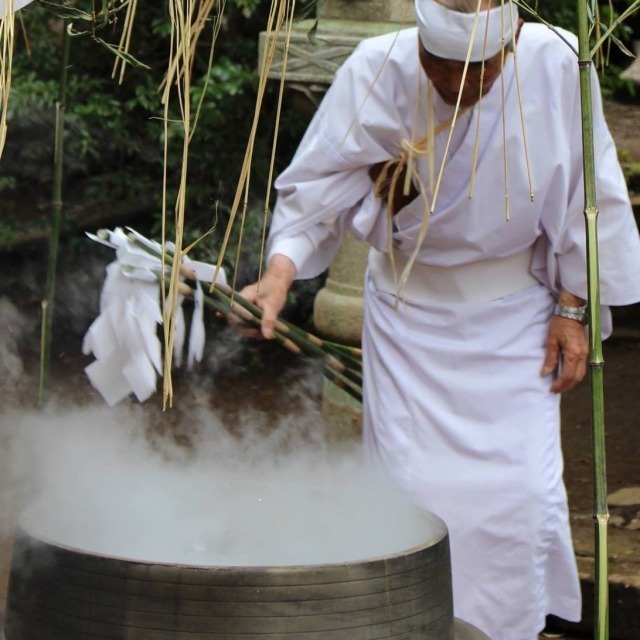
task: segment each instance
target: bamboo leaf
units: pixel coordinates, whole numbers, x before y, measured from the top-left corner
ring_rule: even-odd
[[[102,17],[102,27],[107,26],[109,18],[109,12],[108,1],[110,0],[102,0],[102,9],[101,13]]]
[[[121,50],[116,46],[113,45],[98,37],[95,37],[95,41],[102,45],[105,48],[114,55],[121,59],[132,66],[141,68],[150,69],[150,67],[140,61],[132,55]]]
[[[319,23],[319,19],[316,19],[311,27],[307,33],[307,38],[310,43],[314,46],[319,46],[323,43],[317,38],[317,31]]]
[[[45,6],[54,16],[64,19],[78,19],[88,21],[92,21],[92,15],[73,6],[51,2],[45,0],[41,0],[41,4]]]
[[[74,30],[73,25],[73,23],[69,23],[67,27],[67,34],[72,37],[76,37],[85,35],[90,33],[90,31],[88,30],[78,31]]]
[[[616,45],[620,50],[623,53],[627,56],[635,59],[636,55],[628,49],[624,43],[615,35],[611,34],[610,38]]]
[[[593,57],[603,44],[613,33],[617,27],[640,8],[640,0],[634,0],[630,6],[618,16],[618,18],[611,23],[591,50],[591,57]]]
[[[530,15],[538,20],[558,36],[573,52],[578,57],[578,52],[568,39],[553,25],[540,16],[537,10],[530,6],[526,0],[513,0],[513,2],[517,7],[522,9]]]
[[[320,11],[321,6],[324,4],[324,0],[311,0],[309,3],[302,7],[299,14],[295,20],[303,20],[310,16],[310,15],[316,7],[316,15],[318,15]]]

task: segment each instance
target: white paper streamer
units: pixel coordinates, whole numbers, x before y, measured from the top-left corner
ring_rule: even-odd
[[[163,321],[162,317],[159,280],[162,269],[162,247],[131,229],[124,230],[117,228],[112,231],[102,231],[97,235],[87,234],[89,238],[115,250],[117,259],[106,267],[107,273],[100,299],[100,314],[87,331],[83,343],[83,353],[95,355],[96,360],[85,369],[91,383],[101,394],[109,406],[113,406],[133,393],[140,402],[147,400],[156,390],[158,376],[163,373],[162,345],[158,336],[158,327]],[[205,342],[205,330],[203,313],[204,295],[200,283],[195,283],[194,308],[190,327],[187,363],[189,367],[202,359]],[[177,366],[181,363],[187,330],[182,306],[177,309],[174,354]],[[184,258],[184,262],[195,272],[198,279],[209,283],[213,277],[215,266]],[[225,273],[221,269],[217,282],[226,283]],[[185,297],[179,296],[180,306]]]
[[[415,0],[415,9],[419,35],[422,44],[429,53],[444,59],[462,61],[466,60],[476,21],[476,12],[467,13],[451,10],[433,0]],[[480,12],[472,47],[470,62],[478,62],[493,57],[501,51],[502,47],[512,41],[514,33],[514,27],[518,22],[518,14],[516,5],[509,7],[509,0],[505,0],[504,7],[500,6]],[[487,16],[489,13],[489,24],[485,51],[484,44]],[[510,21],[513,9],[513,23]]]

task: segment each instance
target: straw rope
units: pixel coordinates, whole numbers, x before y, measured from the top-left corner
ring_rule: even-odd
[[[415,179],[427,202],[427,192],[420,175],[415,166],[415,158],[420,157],[433,157],[433,144],[436,136],[451,126],[453,119],[448,119],[437,126],[431,131],[414,142],[405,139],[401,141],[401,150],[399,154],[385,163],[374,183],[374,195],[387,201],[387,249],[393,273],[395,274],[395,266],[394,253],[391,246],[392,238],[392,219],[395,212],[395,197],[399,180],[404,179],[404,189]],[[426,208],[424,216],[428,216],[428,208]],[[403,190],[403,195],[408,195],[407,191]]]

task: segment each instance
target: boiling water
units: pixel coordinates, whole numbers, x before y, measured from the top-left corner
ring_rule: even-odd
[[[89,552],[144,561],[209,566],[260,566],[340,563],[396,554],[442,536],[442,526],[435,518],[410,505],[384,478],[362,463],[360,450],[327,450],[317,441],[297,437],[290,424],[272,430],[268,436],[245,433],[243,437],[231,437],[208,411],[192,417],[198,435],[192,452],[166,445],[150,447],[140,428],[140,416],[120,410],[91,408],[53,414],[13,417],[22,434],[21,457],[28,459],[32,489],[28,507],[21,521],[23,528],[37,538]]]

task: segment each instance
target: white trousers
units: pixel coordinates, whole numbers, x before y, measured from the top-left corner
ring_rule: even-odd
[[[365,296],[364,348],[364,435],[366,451],[384,465],[394,479],[419,505],[441,517],[448,526],[451,546],[455,615],[482,629],[493,640],[535,640],[550,613],[572,621],[581,619],[580,588],[569,526],[559,427],[559,395],[550,393],[551,377],[540,377],[553,298],[543,286],[533,286],[490,302],[421,305],[400,302],[396,312],[393,295],[375,290],[368,278]]]

